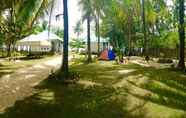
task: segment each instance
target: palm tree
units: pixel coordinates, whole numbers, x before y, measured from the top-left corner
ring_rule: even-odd
[[[90,28],[91,16],[93,15],[92,4],[91,5],[91,0],[80,0],[79,3],[82,7],[83,15],[83,21],[86,20],[87,20],[87,54],[88,56],[87,61],[89,64],[92,60],[91,53],[91,48],[90,44],[91,40],[90,35]]]
[[[69,41],[68,43],[69,38],[68,31],[68,0],[63,0],[64,12],[64,35],[63,50],[63,58],[62,65],[61,69],[64,74],[64,77],[67,78],[68,78],[69,69],[68,62],[68,47],[69,43],[68,45]]]
[[[185,38],[185,31],[184,27],[185,29],[184,24],[184,15],[185,17],[184,12],[185,11],[184,4],[184,0],[179,0],[179,33],[180,47],[180,53],[178,68],[182,70],[185,68],[185,61],[184,60],[185,56],[184,52],[185,46],[185,40],[184,42]]]
[[[93,9],[95,18],[96,28],[95,26],[96,30],[96,34],[98,39],[98,45],[97,43],[98,47],[98,50],[97,51],[99,56],[100,50],[100,18],[102,9],[104,5],[104,0],[99,1],[101,0],[93,0]]]
[[[98,51],[97,49],[98,56],[100,52],[100,14],[98,12],[96,20],[96,32],[98,40],[98,45],[97,43],[98,47]]]
[[[89,64],[92,60],[91,55],[91,47],[90,44],[91,46],[90,42],[91,44],[90,33],[90,20],[91,22],[90,16],[87,16],[87,51],[88,57],[87,61]]]
[[[52,0],[51,3],[51,5],[49,17],[49,21],[48,26],[49,24],[48,31],[48,36],[49,38],[51,28],[51,24],[53,12],[55,1],[56,0]]]
[[[93,0],[92,7],[93,5],[93,13],[95,21],[96,27],[95,26],[96,32],[98,42],[97,46],[98,44],[98,55],[100,52],[100,19],[103,17],[104,13],[104,12],[107,8],[105,7],[108,7],[110,4],[111,0]]]

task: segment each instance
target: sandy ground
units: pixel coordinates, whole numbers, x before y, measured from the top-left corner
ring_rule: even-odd
[[[19,69],[14,73],[8,75],[4,75],[4,76],[0,78],[0,112],[2,112],[8,107],[12,106],[17,100],[21,100],[33,94],[34,92],[34,86],[38,85],[42,80],[46,79],[51,72],[59,68],[61,64],[61,56],[50,59],[50,60],[42,62],[38,64],[36,64],[31,67],[23,68]]]

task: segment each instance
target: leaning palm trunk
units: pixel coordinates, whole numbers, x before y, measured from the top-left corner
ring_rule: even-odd
[[[88,16],[87,19],[87,53],[88,57],[87,61],[89,64],[92,60],[91,56],[91,52],[90,39],[91,41],[90,36],[90,16]]]
[[[184,23],[184,0],[179,0],[179,25],[180,23],[179,28],[179,34],[180,46],[180,50],[179,61],[178,68],[182,70],[185,68],[185,64],[184,60],[185,56],[184,52],[185,46],[185,40],[184,42],[185,38],[185,34]]]
[[[54,5],[55,0],[53,0],[51,4],[50,13],[49,17],[49,21],[48,34],[48,39],[50,36],[49,37],[50,34],[51,26],[52,16]]]
[[[69,69],[68,64],[68,38],[69,40],[68,31],[68,11],[67,0],[63,0],[64,10],[64,36],[63,51],[63,58],[62,65],[61,69],[64,74],[65,78],[68,78]]]

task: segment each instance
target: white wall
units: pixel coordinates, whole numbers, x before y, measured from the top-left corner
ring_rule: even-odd
[[[91,42],[91,52],[93,53],[97,53],[98,49],[98,43],[96,42]],[[102,51],[106,48],[109,48],[109,42],[105,47],[103,42],[100,42],[100,51]],[[87,44],[86,46],[86,51],[87,49]]]

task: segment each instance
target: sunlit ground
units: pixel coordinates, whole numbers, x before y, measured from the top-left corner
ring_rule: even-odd
[[[35,64],[40,63],[44,61],[50,60],[51,59],[55,57],[56,56],[51,56],[47,57],[38,59],[29,59],[15,60],[16,61],[12,60],[10,62],[7,58],[6,60],[4,59],[3,58],[1,62],[0,60],[0,77],[5,76],[3,75],[8,75],[14,73],[19,69],[21,68],[30,67]]]
[[[182,118],[186,116],[186,80],[186,75],[183,74],[170,69],[161,69],[150,67],[143,67],[139,65],[135,64],[117,65],[113,62],[107,62],[100,61],[89,65],[83,64],[75,63],[71,66],[71,70],[79,73],[81,77],[77,84],[67,85],[62,84],[53,80],[46,80],[40,83],[36,88],[36,93],[32,96],[16,102],[14,106],[7,108],[5,112],[0,115],[0,118]]]

